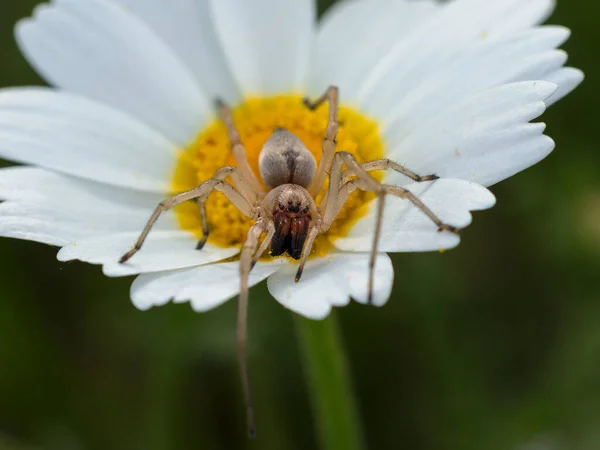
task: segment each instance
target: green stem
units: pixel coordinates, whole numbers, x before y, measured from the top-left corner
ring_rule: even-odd
[[[361,426],[352,389],[347,363],[340,336],[337,320],[333,312],[328,318],[322,321],[313,321],[296,316],[296,326],[300,348],[303,355],[304,368],[311,397],[322,450],[360,450],[364,447],[361,430]]]

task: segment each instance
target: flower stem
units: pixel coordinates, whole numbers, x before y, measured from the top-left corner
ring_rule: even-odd
[[[328,318],[322,321],[313,321],[296,316],[296,326],[300,348],[303,355],[303,361],[322,450],[360,450],[364,447],[363,443],[361,426],[352,389],[347,363],[340,336],[337,320],[333,312]]]

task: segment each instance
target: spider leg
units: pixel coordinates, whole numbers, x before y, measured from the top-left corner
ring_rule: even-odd
[[[458,229],[442,222],[427,206],[408,190],[390,185],[383,185],[370,176],[351,154],[344,152],[337,152],[331,168],[330,184],[327,194],[327,198],[322,201],[323,218],[322,233],[328,230],[351,192],[356,189],[372,192],[378,196],[378,202],[376,214],[376,224],[369,264],[369,303],[372,303],[372,298],[374,278],[374,270],[382,224],[384,207],[384,198],[387,193],[409,200],[432,220],[438,227],[440,231],[445,230],[457,233]],[[348,176],[357,178],[343,182]],[[342,172],[343,164],[347,165],[347,170]]]
[[[119,261],[121,264],[126,262],[136,253],[140,250],[152,227],[162,213],[186,201],[207,195],[215,189],[225,194],[234,205],[244,214],[249,217],[253,217],[255,211],[250,203],[231,185],[222,180],[210,179],[191,190],[176,195],[160,202],[149,219],[133,248],[122,256]]]
[[[217,98],[215,101],[215,105],[219,116],[226,128],[228,136],[232,146],[232,152],[236,160],[238,166],[243,176],[248,182],[254,192],[264,192],[264,189],[249,165],[245,149],[241,141],[240,135],[235,126],[231,110],[224,102],[223,100]]]
[[[329,86],[323,95],[313,102],[306,98],[304,99],[304,103],[309,109],[313,110],[326,101],[329,103],[329,115],[325,138],[323,142],[322,155],[314,178],[308,189],[309,192],[313,197],[320,192],[326,177],[326,172],[330,167],[334,158],[336,143],[336,138],[338,130],[338,103],[339,91],[336,86]]]
[[[249,292],[248,281],[251,264],[253,255],[258,245],[259,236],[264,232],[264,224],[259,219],[250,229],[248,233],[247,238],[242,248],[240,263],[240,290],[238,306],[237,331],[236,334],[240,364],[240,368],[247,413],[248,428],[250,437],[255,437],[254,410],[252,393],[250,387],[249,376],[248,372],[246,348],[247,344],[247,327],[248,305]]]
[[[372,299],[374,279],[374,271],[378,245],[380,239],[380,235],[384,203],[384,191],[380,183],[369,175],[360,165],[353,155],[346,152],[339,152],[334,155],[330,177],[330,185],[328,191],[328,203],[334,199],[334,196],[338,194],[344,174],[352,173],[361,179],[370,192],[374,192],[378,197],[376,228],[374,235],[369,265],[368,300],[371,305]],[[335,217],[330,213],[328,217],[326,210],[325,219],[332,222]],[[345,163],[347,167],[346,172],[342,174],[342,167]],[[340,203],[336,201],[331,204]]]
[[[415,194],[404,188],[391,185],[382,185],[386,194],[391,195],[408,200],[425,214],[426,214],[431,221],[438,227],[438,232],[441,232],[445,230],[451,232],[456,233],[461,230],[459,228],[443,223]]]
[[[421,176],[401,165],[389,159],[379,159],[360,164],[360,167],[366,172],[378,170],[392,170],[400,173],[406,176],[416,182],[430,181],[438,179],[440,178],[434,174],[423,176]],[[347,174],[344,178],[344,182],[350,178],[351,174]]]
[[[227,166],[218,170],[212,178],[212,180],[217,180],[224,181],[227,177],[231,177],[238,191],[246,200],[251,205],[255,204],[257,200],[257,196],[247,181],[243,176],[242,172],[237,167]],[[198,205],[203,234],[196,247],[196,249],[201,250],[206,243],[210,232],[209,225],[207,219],[205,203],[210,192],[197,198]]]
[[[272,220],[268,220],[270,221],[266,221],[265,227],[266,227],[267,234],[265,238],[261,243],[258,249],[255,253],[251,261],[250,270],[252,270],[260,258],[269,247],[273,238],[275,234],[275,226]]]
[[[382,170],[392,170],[401,173],[416,182],[432,181],[440,178],[434,174],[422,176],[391,160],[387,159],[380,159],[362,163],[359,166],[367,172]],[[341,183],[343,185],[351,179],[356,176],[353,171],[344,172],[344,174]],[[326,203],[328,192],[326,192],[322,201]]]
[[[297,272],[295,278],[295,282],[299,282],[303,272],[306,261],[311,252],[312,247],[315,240],[317,236],[321,231],[319,223],[317,225],[310,228],[308,232],[307,237],[302,253]]]
[[[199,197],[196,199],[198,205],[202,230],[202,237],[198,242],[196,246],[196,250],[202,250],[208,239],[210,231],[209,224],[207,218],[205,202],[206,198]]]
[[[335,183],[335,187],[328,189],[337,191],[337,196],[331,197],[334,198],[333,202],[328,203],[329,191],[326,193],[321,202],[320,207],[324,212],[322,216],[318,218],[314,226],[309,229],[306,242],[304,246],[298,269],[295,278],[295,282],[299,282],[303,272],[305,264],[310,253],[314,242],[318,234],[326,232],[331,226],[335,218],[345,203],[350,194],[357,189],[355,180],[345,180],[341,186],[343,176],[346,174],[341,172],[338,175],[337,182],[331,179],[330,185]]]

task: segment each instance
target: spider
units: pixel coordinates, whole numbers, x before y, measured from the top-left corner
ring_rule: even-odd
[[[383,159],[360,163],[349,153],[336,150],[336,137],[338,129],[338,87],[330,86],[315,102],[305,97],[304,105],[313,111],[327,100],[329,108],[328,122],[322,148],[322,155],[318,165],[311,153],[298,137],[283,128],[275,129],[262,148],[259,157],[260,177],[269,190],[264,188],[249,165],[243,144],[233,120],[231,109],[220,98],[215,101],[217,113],[225,125],[237,166],[227,166],[218,170],[213,177],[191,190],[178,194],[159,203],[132,249],[121,257],[119,263],[124,263],[140,250],[152,227],[162,213],[185,201],[196,199],[199,209],[203,235],[196,248],[201,250],[210,236],[205,204],[210,193],[216,190],[226,195],[236,208],[253,221],[240,255],[240,290],[236,333],[244,395],[250,436],[255,436],[253,404],[248,375],[246,352],[248,300],[249,296],[248,280],[250,271],[268,248],[271,256],[288,255],[299,262],[295,282],[300,281],[305,264],[317,235],[328,231],[351,193],[357,189],[375,193],[377,197],[376,223],[369,265],[369,304],[372,300],[374,269],[384,210],[384,196],[388,194],[409,200],[435,223],[440,231],[458,232],[457,228],[444,223],[411,192],[400,187],[382,184],[370,176],[368,172],[378,170],[394,170],[417,182],[436,180],[436,175],[420,176],[391,160]],[[316,204],[315,197],[322,189],[329,173],[329,186],[319,205]],[[229,176],[234,184],[226,181]]]

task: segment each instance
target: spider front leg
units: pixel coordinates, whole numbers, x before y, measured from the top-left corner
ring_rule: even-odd
[[[250,386],[248,370],[246,349],[247,345],[247,323],[249,291],[248,281],[249,277],[249,273],[252,267],[252,260],[258,246],[258,241],[261,235],[265,230],[265,224],[259,219],[248,231],[247,238],[242,248],[240,260],[240,290],[238,308],[237,328],[236,335],[239,355],[240,369],[247,412],[247,416],[248,428],[250,437],[255,437],[254,411],[253,398]]]
[[[329,104],[329,115],[325,138],[323,142],[322,155],[316,172],[312,182],[307,190],[314,196],[320,192],[326,177],[327,171],[331,165],[335,154],[336,140],[339,125],[338,122],[338,115],[339,91],[336,86],[330,86],[323,95],[313,102],[306,98],[304,99],[304,103],[309,109],[314,110],[327,100]]]
[[[224,193],[233,204],[244,214],[249,217],[253,217],[253,208],[243,196],[231,185],[222,180],[212,179],[206,181],[194,189],[178,194],[159,203],[144,228],[133,248],[122,256],[118,262],[122,264],[129,260],[132,256],[140,250],[152,227],[162,213],[186,201],[206,196],[214,190]]]
[[[261,242],[260,246],[253,256],[250,267],[250,270],[252,270],[260,258],[269,247],[272,241],[276,231],[275,226],[272,220],[270,220],[265,225],[267,233],[265,239]]]
[[[384,208],[384,196],[389,194],[409,200],[432,220],[438,227],[439,231],[447,230],[453,232],[458,232],[457,228],[444,223],[422,202],[408,190],[393,186],[383,185],[369,175],[365,169],[356,160],[351,154],[344,152],[337,152],[335,156],[331,170],[329,187],[327,197],[323,200],[321,208],[323,212],[322,232],[326,232],[331,226],[335,218],[343,206],[351,192],[357,189],[375,193],[378,197],[378,202],[376,216],[376,223],[369,265],[369,303],[372,303],[374,276],[374,269],[381,232]],[[347,165],[347,170],[342,172],[343,164]],[[357,178],[348,181],[349,176]]]
[[[238,191],[246,200],[249,204],[253,205],[257,202],[258,196],[252,189],[249,183],[244,177],[240,169],[232,166],[227,166],[218,170],[212,178],[214,180],[224,181],[227,177],[231,177]],[[202,230],[202,237],[199,241],[196,247],[197,250],[201,250],[207,242],[210,230],[207,219],[205,203],[210,193],[210,192],[197,198],[198,205]]]

